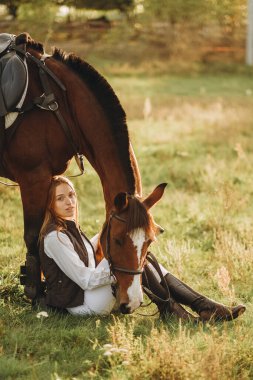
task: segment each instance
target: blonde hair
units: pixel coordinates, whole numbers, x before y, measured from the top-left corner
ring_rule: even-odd
[[[65,220],[58,216],[55,212],[54,207],[56,195],[56,187],[62,184],[66,184],[70,186],[73,191],[75,192],[74,186],[72,182],[67,178],[63,176],[54,176],[51,181],[50,187],[49,187],[47,200],[45,214],[42,226],[40,231],[39,238],[40,242],[47,234],[50,226],[54,225],[58,232],[67,228],[66,225]],[[76,219],[75,221],[78,225],[78,205],[76,202]]]

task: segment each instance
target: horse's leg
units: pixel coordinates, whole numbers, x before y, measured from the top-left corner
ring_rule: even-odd
[[[41,170],[36,170],[29,174],[29,176],[25,175],[19,181],[23,207],[24,221],[24,239],[27,247],[27,251],[25,269],[25,274],[22,282],[25,287],[24,291],[27,297],[33,300],[40,298],[43,293],[43,285],[41,282],[41,274],[39,254],[38,239],[39,232],[42,224],[50,181],[51,176],[49,174],[40,175]]]

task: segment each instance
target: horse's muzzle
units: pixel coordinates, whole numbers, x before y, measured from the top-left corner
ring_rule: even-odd
[[[120,306],[120,310],[122,314],[131,314],[131,309],[128,305],[127,303],[122,303]]]

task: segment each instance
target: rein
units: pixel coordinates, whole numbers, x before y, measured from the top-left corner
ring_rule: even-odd
[[[124,273],[131,275],[138,275],[143,273],[143,268],[139,268],[136,270],[125,268],[120,267],[113,264],[112,258],[110,250],[110,240],[111,222],[113,218],[114,218],[120,221],[121,222],[126,223],[126,220],[122,218],[118,215],[114,213],[112,213],[109,218],[108,224],[107,225],[106,244],[106,257],[108,261],[110,269],[110,270],[112,274],[116,271]]]
[[[5,181],[0,181],[0,184],[2,184],[6,186],[13,187],[19,187],[19,185],[18,184],[14,184],[3,182]]]

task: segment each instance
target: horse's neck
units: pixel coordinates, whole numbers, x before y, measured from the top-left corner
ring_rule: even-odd
[[[81,146],[81,151],[87,158],[98,174],[102,184],[106,206],[107,216],[112,207],[115,196],[120,192],[126,192],[141,195],[141,180],[137,162],[133,149],[129,141],[125,125],[119,123],[117,126],[118,130],[116,132],[111,127],[105,111],[101,106],[96,98],[80,79],[79,83],[73,92],[71,85],[68,90],[68,82],[65,82],[71,103],[79,129]],[[119,131],[120,137],[115,138],[114,134]]]
[[[124,172],[124,168],[121,167],[117,157],[114,156],[111,158],[107,156],[106,158],[101,157],[102,161],[110,159],[117,161],[113,165],[107,164],[109,165],[101,170],[100,165],[94,166],[100,178],[102,184],[106,206],[106,213],[108,217],[108,215],[113,206],[115,196],[120,192],[127,192],[141,196],[141,180],[137,162],[131,144],[129,147],[129,156],[131,164],[131,174],[130,178],[133,177],[133,181],[129,180],[129,172],[127,176]],[[98,158],[96,162],[100,159]],[[94,164],[91,162],[92,166]]]
[[[47,65],[58,77],[62,81],[66,87],[70,113],[66,109],[65,105],[60,109],[63,116],[69,125],[74,139],[80,149],[79,153],[83,153],[87,158],[98,174],[102,184],[106,206],[107,216],[112,207],[115,196],[120,192],[128,192],[141,195],[141,181],[137,162],[131,145],[129,141],[124,119],[119,117],[116,123],[116,129],[114,119],[114,128],[111,127],[106,107],[101,105],[93,93],[80,77],[68,68],[62,63],[48,59]],[[52,82],[52,86],[57,97],[62,97],[58,87]],[[117,133],[117,138],[114,137]]]
[[[131,165],[131,173],[124,173],[124,167],[121,167],[119,159],[113,155],[112,159],[116,161],[113,167],[109,165],[106,169],[100,172],[99,168],[96,170],[99,176],[103,187],[104,195],[106,206],[106,211],[107,217],[113,206],[115,196],[120,192],[129,192],[129,193],[141,196],[142,189],[141,186],[141,179],[136,158],[131,144],[130,143],[128,152]],[[130,179],[133,178],[133,181]]]

